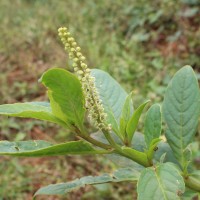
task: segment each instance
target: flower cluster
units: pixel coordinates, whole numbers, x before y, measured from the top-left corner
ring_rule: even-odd
[[[91,74],[91,70],[90,70],[85,62],[85,57],[81,54],[81,49],[77,44],[75,40],[71,35],[69,31],[64,27],[62,27],[58,29],[58,33],[64,46],[66,51],[69,52],[69,58],[73,60],[73,65],[74,70],[82,84],[82,88],[85,96],[86,101],[86,105],[85,106],[89,113],[89,119],[93,121],[94,125],[100,129],[105,130],[109,130],[111,129],[111,125],[106,123],[106,115],[97,90],[95,86],[95,79]]]

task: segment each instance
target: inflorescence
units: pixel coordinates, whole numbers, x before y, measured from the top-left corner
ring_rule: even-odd
[[[58,29],[58,33],[65,48],[65,49],[69,54],[69,58],[73,60],[73,65],[74,70],[78,77],[82,85],[83,93],[84,91],[85,99],[86,101],[85,106],[89,113],[89,117],[96,127],[102,130],[106,130],[107,131],[111,130],[111,124],[107,124],[106,119],[107,115],[104,111],[104,110],[103,106],[99,97],[99,94],[95,86],[95,79],[91,74],[91,70],[90,70],[85,62],[85,57],[81,54],[81,49],[77,44],[75,40],[67,29],[66,27],[62,27]]]

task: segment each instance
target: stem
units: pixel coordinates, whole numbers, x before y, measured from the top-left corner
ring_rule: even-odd
[[[117,153],[134,161],[135,162],[136,162],[146,167],[148,167],[152,166],[152,164],[148,162],[148,160],[146,156],[144,159],[145,154],[141,152],[134,150],[130,149],[133,150],[128,152],[123,151],[123,149],[117,144],[115,142],[108,132],[103,130],[104,135],[112,147],[114,147]]]
[[[109,145],[98,141],[88,135],[87,136],[85,135],[79,135],[80,137],[93,144],[104,149],[108,150],[112,150],[113,149],[112,146]]]
[[[74,127],[76,132],[78,135],[78,136],[94,145],[102,148],[107,150],[111,150],[113,149],[112,146],[109,145],[96,140],[94,138],[90,137],[90,135],[86,133],[85,129],[83,127],[82,130],[80,130],[76,127]]]
[[[106,132],[108,131],[102,130],[104,135],[112,147],[116,148],[116,149],[120,148],[120,146],[116,144],[112,137],[111,138],[110,133]]]
[[[128,158],[144,166],[145,167],[149,167],[153,165],[151,162],[147,162],[148,160],[147,158],[147,161],[143,159],[143,156],[138,156],[137,157],[138,153],[143,153],[135,150],[135,152],[131,152],[127,153],[123,151],[119,145],[115,143],[115,142],[111,136],[107,131],[103,131],[104,135],[110,144],[110,145],[103,143],[98,141],[86,134],[82,133],[81,133],[79,129],[76,129],[77,132],[79,136],[80,137],[93,144],[104,149],[112,151],[118,153],[118,154]],[[189,188],[198,192],[200,192],[200,180],[190,176],[185,176],[183,175],[185,183],[185,185]]]

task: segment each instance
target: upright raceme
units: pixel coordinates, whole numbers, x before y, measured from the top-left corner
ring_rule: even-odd
[[[86,99],[86,103],[85,107],[89,112],[89,116],[90,120],[94,123],[94,125],[100,129],[106,130],[110,130],[111,129],[111,125],[106,122],[106,115],[97,90],[95,86],[95,78],[91,75],[90,70],[85,62],[85,57],[81,54],[81,49],[77,44],[74,39],[71,35],[69,31],[64,27],[62,27],[58,29],[58,33],[65,47],[65,51],[69,52],[69,58],[73,60],[73,66],[74,70],[82,84],[83,91]]]

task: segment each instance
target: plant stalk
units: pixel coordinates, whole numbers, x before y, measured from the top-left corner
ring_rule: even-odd
[[[107,131],[103,131],[104,135],[110,144],[110,145],[100,142],[96,140],[88,135],[84,134],[81,134],[80,130],[77,130],[78,135],[82,138],[94,145],[102,148],[108,150],[115,152],[132,160],[144,166],[145,167],[150,167],[154,164],[150,162],[144,162],[140,157],[136,157],[133,154],[129,155],[129,153],[124,152],[119,145],[115,143],[115,142],[111,136]],[[184,177],[185,185],[189,188],[198,192],[200,192],[200,180],[197,179],[193,177],[189,176],[182,177]]]
[[[144,157],[142,153],[143,152],[135,151],[137,150],[131,152],[127,152],[123,151],[123,149],[117,144],[115,142],[111,136],[107,131],[103,131],[104,135],[110,144],[116,151],[116,153],[117,153],[132,160],[133,161],[138,163],[144,166],[144,167],[148,167],[152,166],[152,164],[148,162],[148,158],[144,159]],[[142,154],[142,156],[138,156],[138,154]]]
[[[88,135],[89,136],[81,135],[79,136],[84,139],[92,144],[93,144],[104,149],[108,150],[112,150],[113,148],[113,147],[109,145],[98,141]]]
[[[102,148],[107,150],[111,150],[113,149],[112,146],[109,145],[96,140],[94,138],[90,137],[90,135],[85,133],[87,132],[86,131],[83,129],[81,130],[78,129],[80,128],[74,127],[76,132],[78,136],[94,145]],[[83,133],[83,130],[85,131]]]

